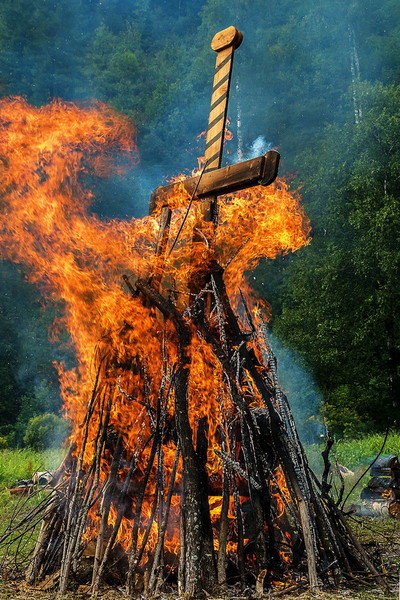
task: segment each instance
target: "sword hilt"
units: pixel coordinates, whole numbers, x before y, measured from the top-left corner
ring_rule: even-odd
[[[217,52],[210,111],[207,131],[205,155],[206,165],[205,171],[210,171],[219,168],[221,165],[229,92],[234,52],[240,45],[243,38],[243,34],[232,26],[217,33],[213,38],[211,44],[211,48]]]

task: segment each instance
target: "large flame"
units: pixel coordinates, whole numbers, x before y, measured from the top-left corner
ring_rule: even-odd
[[[177,306],[183,308],[189,303],[191,282],[196,272],[210,257],[225,268],[225,283],[233,304],[237,306],[240,293],[247,294],[246,271],[254,268],[262,257],[273,258],[278,254],[294,251],[308,242],[309,224],[300,205],[300,197],[282,180],[266,188],[260,187],[219,198],[219,221],[215,233],[203,222],[203,237],[212,242],[212,250],[193,238],[193,229],[199,226],[198,210],[194,202],[181,231],[181,224],[189,199],[182,186],[177,185],[169,201],[174,210],[167,247],[162,261],[154,255],[160,223],[157,216],[127,221],[103,221],[89,211],[93,196],[87,186],[88,172],[100,176],[122,171],[137,160],[133,126],[128,120],[103,104],[81,107],[57,101],[40,108],[31,107],[22,98],[1,100],[0,176],[1,257],[24,265],[27,277],[63,307],[63,323],[69,332],[79,366],[69,371],[58,365],[65,414],[73,423],[72,439],[78,455],[85,442],[83,461],[88,465],[96,451],[100,423],[110,408],[107,427],[122,436],[126,465],[120,468],[121,480],[128,468],[128,461],[135,457],[137,472],[142,475],[150,455],[155,407],[162,406],[163,430],[167,432],[173,421],[174,405],[168,386],[177,360],[173,334],[152,309],[124,288],[120,277],[158,277],[165,294],[170,291]],[[210,346],[195,335],[190,347],[189,414],[195,438],[199,421],[206,418],[208,439],[207,470],[221,480],[222,461],[215,449],[221,449],[219,431],[225,427],[225,417],[233,409],[229,395],[225,393],[221,368]],[[171,478],[176,451],[173,435],[167,435],[162,454],[152,469],[153,474],[162,467],[165,487],[180,485],[180,466],[174,483]],[[171,509],[171,522],[165,538],[175,553],[178,542],[178,508],[174,497]],[[127,509],[117,537],[124,546],[128,546],[133,515]],[[111,460],[106,451],[101,458],[100,484],[106,479]],[[96,510],[94,506],[85,536],[89,540],[96,532]],[[151,515],[151,502],[143,510],[139,542]],[[219,518],[221,501],[216,496],[213,500],[213,522]],[[156,475],[149,478],[145,497],[154,495]],[[109,518],[110,525],[117,519],[116,509],[112,507]],[[151,538],[157,538],[157,523],[153,521]],[[282,509],[282,495],[276,494],[279,513]],[[97,401],[93,402],[95,388]]]

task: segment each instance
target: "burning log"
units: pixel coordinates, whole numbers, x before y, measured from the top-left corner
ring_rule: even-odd
[[[219,540],[218,582],[226,581],[226,560],[233,567],[229,543],[238,550],[237,577],[247,580],[246,573],[255,568],[258,594],[264,581],[269,584],[280,571],[282,574],[295,559],[299,566],[306,557],[310,584],[319,585],[319,578],[329,579],[339,573],[351,576],[353,570],[370,570],[374,575],[380,576],[355,539],[343,517],[325,492],[323,497],[315,485],[292,425],[288,427],[288,421],[293,421],[280,389],[271,384],[271,372],[257,355],[254,343],[262,344],[256,326],[251,337],[243,332],[228,305],[222,278],[217,276],[213,294],[218,294],[218,310],[223,311],[224,334],[215,326],[214,316],[204,312],[204,296],[198,296],[190,307],[191,317],[184,316],[145,281],[138,280],[135,287],[143,297],[143,303],[161,311],[166,320],[165,328],[172,321],[177,335],[180,356],[170,392],[175,400],[177,442],[186,463],[180,467],[181,492],[180,491],[181,522],[180,570],[175,575],[181,588],[194,595],[199,584],[212,591],[215,582],[206,565],[215,569],[214,547],[207,540]],[[227,417],[228,435],[221,447],[221,456],[231,456],[225,467],[230,467],[230,478],[225,475],[223,489],[220,490],[221,511],[216,522],[210,511],[209,480],[212,475],[207,471],[207,440],[205,420],[192,426],[188,411],[188,368],[184,372],[192,336],[196,330],[213,348],[224,372],[226,391],[233,402]],[[145,503],[145,493],[151,475],[156,454],[160,460],[167,443],[163,412],[159,402],[152,442],[140,494],[137,496],[128,571],[128,594],[135,595],[138,572],[143,577],[148,593],[160,588],[163,578],[161,556],[169,554],[165,545],[171,503],[178,471],[178,450],[176,450],[168,487],[167,504],[161,509],[157,539],[154,545],[149,541],[163,487],[156,481],[141,539],[138,542],[141,517]],[[92,573],[92,592],[97,593],[101,574],[107,569],[103,544],[112,502],[119,502],[111,492],[115,488],[116,476],[123,477],[121,458],[127,452],[119,438],[113,449],[108,478],[96,494],[89,492],[92,503],[101,496],[99,529]],[[252,532],[244,527],[243,496],[238,496],[238,486],[245,487]],[[97,465],[90,475],[97,481],[86,489],[82,488],[83,502],[89,491],[100,485]],[[229,505],[236,505],[236,537],[230,528]],[[132,462],[123,484],[126,493],[129,488],[127,482],[135,478]],[[283,553],[278,542],[284,531],[291,535],[287,538],[287,550]],[[248,406],[260,396],[261,406],[255,410]],[[164,560],[164,567],[172,578],[173,565]],[[109,438],[103,438],[108,451],[111,449]],[[269,495],[266,490],[277,489],[279,493]],[[193,444],[193,434],[197,436],[197,445]],[[281,396],[281,408],[276,399]],[[72,535],[76,547],[77,535]],[[298,448],[291,454],[288,449]]]

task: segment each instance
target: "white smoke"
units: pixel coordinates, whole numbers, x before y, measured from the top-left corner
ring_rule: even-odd
[[[260,135],[252,142],[247,153],[246,158],[249,159],[262,155],[273,148],[272,143],[268,142],[264,136]]]
[[[245,151],[243,151],[241,145],[240,146],[237,151],[230,156],[230,163],[233,164],[243,161],[248,160],[255,158],[264,154],[273,148],[273,144],[266,140],[265,136],[261,135],[252,141]]]

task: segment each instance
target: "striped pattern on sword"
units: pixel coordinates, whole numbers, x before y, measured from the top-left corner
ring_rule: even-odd
[[[206,141],[205,158],[207,162],[206,171],[210,171],[219,168],[221,164],[226,118],[227,106],[234,50],[233,46],[229,46],[217,53],[209,120]]]

